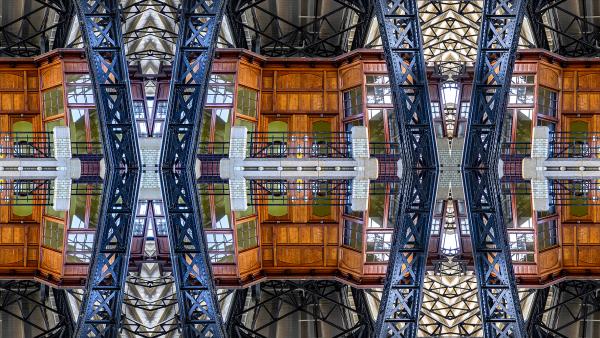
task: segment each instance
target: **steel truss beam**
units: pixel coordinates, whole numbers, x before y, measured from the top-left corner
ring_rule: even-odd
[[[346,286],[338,282],[323,280],[313,280],[311,281],[272,281],[264,282],[252,288],[251,291],[244,290],[236,294],[228,327],[230,338],[272,338],[277,330],[278,322],[300,313],[309,320],[314,322],[306,326],[311,336],[320,337],[321,327],[326,326],[337,333],[336,337],[372,338],[372,322],[364,300],[354,298],[356,306],[351,306],[348,301],[349,291],[356,294]],[[248,292],[251,292],[251,299],[248,299]]]
[[[525,337],[524,327],[509,249],[506,229],[503,225],[501,205],[498,199],[500,195],[498,170],[501,133],[510,85],[521,25],[524,16],[526,0],[485,0],[482,21],[474,79],[470,113],[463,162],[463,175],[466,199],[468,207],[476,275],[478,280],[479,298],[485,337]]]
[[[76,5],[94,89],[95,100],[100,119],[106,165],[106,173],[100,218],[81,312],[76,337],[117,337],[120,324],[123,295],[128,267],[134,215],[136,209],[139,180],[139,157],[135,124],[130,93],[130,85],[126,59],[124,52],[121,25],[121,12],[118,0],[78,0]]]
[[[13,56],[29,57],[38,55],[46,52],[50,50],[47,33],[54,31],[55,37],[52,47],[54,48],[63,47],[74,15],[74,6],[72,0],[38,0],[34,1],[41,6],[6,24],[0,27],[0,56]],[[53,11],[59,17],[58,22],[48,23],[50,12]],[[21,32],[26,31],[31,31],[25,36],[13,32],[15,31]],[[32,41],[37,38],[40,38],[37,44]],[[38,18],[42,16],[41,20]]]
[[[545,309],[549,293],[550,287],[546,287],[548,288],[540,289],[535,291],[532,307],[529,318],[526,322],[527,336],[533,338],[542,338],[538,336],[540,335],[535,335],[535,331],[536,321],[541,319]]]
[[[527,337],[536,338],[572,337],[571,334],[578,331],[581,338],[590,338],[595,336],[591,335],[588,326],[593,324],[587,322],[587,319],[600,311],[600,282],[596,281],[565,281],[551,287],[552,295],[548,300],[548,289],[542,294],[539,303],[535,305],[537,309],[532,315],[528,328],[530,330]],[[573,328],[574,325],[578,325],[578,330]],[[537,293],[545,291],[541,290]]]
[[[547,33],[552,34],[557,37],[553,51],[562,55],[574,57],[584,57],[600,56],[600,26],[585,18],[585,4],[584,7],[584,16],[582,17],[560,6],[565,0],[541,0],[535,1],[531,0],[528,11],[534,33],[539,47],[549,49]],[[577,36],[571,33],[572,27],[581,32],[581,36]],[[543,18],[547,14],[549,23],[545,23]],[[558,17],[567,19],[564,23]]]
[[[400,132],[402,160],[404,165],[402,191],[395,199],[399,205],[386,279],[375,332],[375,337],[416,337],[419,315],[422,299],[422,287],[425,272],[438,166],[430,111],[428,90],[419,18],[415,0],[380,0],[374,5],[379,24]]]
[[[526,9],[529,20],[534,38],[536,47],[545,49],[550,51],[549,42],[544,25],[543,18],[543,12],[538,11],[539,4],[535,1],[528,1]],[[542,4],[544,0],[538,2]]]
[[[231,32],[235,43],[235,47],[239,48],[250,49],[248,43],[245,33],[244,28],[242,14],[243,12],[239,9],[243,7],[246,0],[229,0],[227,5],[226,14],[231,28]]]
[[[64,290],[52,290],[56,301],[55,306],[52,306],[49,298],[49,291],[48,287],[37,282],[31,281],[7,281],[0,283],[0,312],[4,313],[11,317],[23,322],[24,328],[25,336],[29,337],[52,338],[68,338],[72,337],[74,322],[64,296]],[[10,323],[2,323],[4,324],[10,327]]]
[[[353,3],[355,6],[359,24],[356,28],[353,37],[351,49],[365,48],[367,44],[367,40],[370,26],[373,18],[375,14],[375,2],[371,0],[350,0],[347,2]],[[338,2],[343,2],[342,0],[338,0]]]
[[[224,337],[224,333],[213,280],[199,205],[194,171],[203,109],[212,61],[226,0],[183,0],[181,6],[179,25],[179,35],[171,82],[168,113],[161,157],[162,186],[165,205],[173,270],[179,301],[179,314],[183,337]]]
[[[233,34],[240,30],[246,30],[254,34],[258,46],[250,48],[254,51],[265,55],[277,57],[302,56],[311,57],[329,57],[339,55],[348,50],[344,45],[348,40],[348,35],[354,31],[358,33],[356,43],[363,46],[373,14],[372,8],[372,1],[362,0],[335,0],[340,6],[301,25],[295,24],[260,6],[266,0],[233,0],[228,11],[228,18],[232,27]],[[347,8],[358,15],[358,22],[351,24],[348,17],[344,16],[342,27],[338,27],[333,24],[335,18],[343,14]],[[327,27],[336,32],[322,37],[319,33],[322,27]],[[236,43],[247,46],[247,42],[241,42],[242,35],[236,37]],[[260,22],[258,15],[267,17],[266,22]],[[243,15],[253,22],[244,22]]]

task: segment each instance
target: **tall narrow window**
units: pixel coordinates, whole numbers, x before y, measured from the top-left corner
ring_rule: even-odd
[[[362,250],[362,224],[349,220],[344,220],[344,231],[343,244],[347,246],[356,250]]]
[[[553,117],[557,117],[558,103],[558,92],[542,87],[538,87],[538,113],[541,114]]]
[[[256,118],[257,114],[257,107],[258,93],[256,90],[241,86],[238,87],[237,108],[237,113],[254,118]]]
[[[557,220],[551,220],[549,221],[544,221],[543,223],[539,223],[538,226],[537,239],[538,237],[538,250],[541,251],[554,246],[558,244],[557,227]]]
[[[237,227],[237,235],[238,249],[243,250],[255,247],[259,244],[258,243],[256,229],[256,220],[254,219],[238,224]]]
[[[346,118],[351,116],[360,114],[362,111],[362,91],[361,87],[357,87],[350,89],[343,92],[343,102],[344,114]]]
[[[66,74],[67,92],[67,100],[68,104],[93,104],[94,102],[93,89],[91,79],[89,74]]]
[[[366,75],[367,104],[371,104],[380,105],[385,104],[387,105],[392,103],[391,89],[388,76],[384,75]]]
[[[211,74],[208,87],[207,100],[207,104],[232,104],[234,95],[234,74]]]

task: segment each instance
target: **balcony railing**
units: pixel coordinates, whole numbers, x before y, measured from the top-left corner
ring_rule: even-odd
[[[53,157],[52,132],[2,132],[0,135],[0,158],[49,158]]]
[[[579,206],[600,205],[600,183],[592,180],[560,180],[554,179],[550,181],[549,187],[550,189],[551,203],[555,206],[567,205],[570,206]]]
[[[550,135],[549,154],[549,158],[597,158],[600,154],[600,133],[596,132],[551,132]]]
[[[26,206],[27,205],[50,205],[52,202],[52,180],[8,180],[6,181],[0,181],[0,205]]]
[[[277,132],[250,132],[247,156],[251,158],[285,158],[289,157],[300,158],[351,158],[352,143],[350,137],[350,133],[342,132],[325,133]],[[199,142],[198,157],[202,160],[217,160],[228,157],[229,151],[229,142]],[[369,142],[371,156],[377,158],[381,161],[388,160],[397,161],[400,157],[400,144],[396,142]]]
[[[52,179],[40,179],[38,180],[0,180],[0,205],[17,205],[21,206],[36,205],[46,206],[51,205],[53,201],[54,183]],[[92,184],[86,183],[73,183],[71,186],[71,196],[77,196],[102,195],[102,183],[96,183]]]
[[[346,205],[351,194],[351,180],[340,179],[340,180],[289,181],[283,180],[250,180],[249,200],[248,204],[257,206],[262,205],[274,206],[279,205],[285,206],[290,205],[328,205],[335,206]]]
[[[53,132],[2,132],[0,135],[0,158],[54,158]],[[103,150],[101,142],[72,142],[71,145],[72,156],[78,158],[94,158],[98,159],[102,157]]]
[[[94,160],[94,159],[99,160],[103,155],[103,146],[101,142],[71,142],[71,146],[72,156],[75,158]]]
[[[531,142],[507,142],[502,144],[501,151],[501,156],[503,160],[512,159],[520,159],[531,156]]]
[[[288,157],[297,158],[352,158],[350,132],[315,132],[311,133],[297,132],[249,132],[248,136],[250,158],[284,158]]]

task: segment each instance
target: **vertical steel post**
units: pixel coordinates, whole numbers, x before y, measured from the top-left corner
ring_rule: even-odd
[[[204,231],[201,221],[201,215],[195,176],[196,156],[202,115],[213,57],[226,0],[183,0],[181,6],[176,54],[172,73],[168,111],[161,158],[162,187],[166,210],[172,264],[179,302],[179,314],[183,337],[225,337],[216,295]]]
[[[422,48],[422,40],[417,6],[415,0],[378,0],[375,6],[383,44],[401,139],[401,148],[403,168],[402,198],[395,198],[396,203],[401,203],[396,221],[386,280],[375,330],[375,337],[416,337],[422,298],[422,288],[426,266],[431,219],[437,180],[438,166],[432,125],[425,64]]]
[[[478,280],[479,298],[485,337],[525,337],[525,329],[516,286],[506,230],[499,201],[499,159],[501,133],[521,27],[527,0],[485,0],[484,5],[479,40],[467,134],[463,162],[463,175],[466,199],[468,208],[476,276]]]
[[[128,267],[130,247],[139,180],[139,157],[134,116],[132,106],[129,78],[122,37],[120,1],[112,0],[78,0],[76,4],[78,14],[94,89],[95,100],[100,120],[106,164],[105,186],[101,208],[100,220],[98,225],[83,304],[78,323],[77,337],[117,337],[120,324],[123,293]]]

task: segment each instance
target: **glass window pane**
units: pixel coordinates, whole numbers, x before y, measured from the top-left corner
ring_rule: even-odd
[[[94,240],[94,233],[69,233],[67,239],[67,263],[87,263],[91,260],[91,256],[93,248]]]
[[[344,231],[343,244],[356,250],[362,251],[362,224],[352,221],[348,220],[344,220]]]
[[[367,104],[391,104],[392,102],[391,89],[389,85],[389,80],[388,76],[382,75],[366,75],[367,85]]]
[[[86,216],[87,202],[87,196],[83,195],[75,195],[71,197],[71,201],[69,214],[70,218],[69,229],[82,229],[86,228],[85,220]]]
[[[368,228],[383,228],[385,219],[384,218],[384,213],[386,194],[384,193],[386,190],[386,183],[371,183],[371,189],[372,191],[369,197],[369,202],[368,209],[369,207],[368,220]]]
[[[384,122],[385,114],[385,109],[368,109],[369,120],[368,121],[369,141],[372,145],[371,149],[371,153],[380,154],[385,153],[386,149],[384,144],[382,144],[386,142],[386,134]]]
[[[87,142],[86,135],[85,113],[85,109],[70,109],[70,115],[71,120],[70,121],[69,126],[71,137],[72,142],[80,142],[84,143]]]
[[[168,102],[166,101],[158,101],[156,108],[155,117],[155,119],[166,119],[167,112],[168,106]]]
[[[47,90],[42,93],[42,102],[43,106],[44,118],[47,118],[56,115],[64,113],[63,92],[62,87],[57,87],[52,89]]]
[[[258,245],[256,229],[256,221],[257,220],[253,219],[237,225],[237,235],[238,249],[243,250],[255,247]]]
[[[538,87],[538,113],[541,114],[550,116],[555,117],[557,116],[558,106],[558,92],[542,87]]]
[[[210,80],[208,88],[207,99],[207,104],[233,104],[234,82],[234,78],[233,74],[211,74]]]
[[[64,225],[49,220],[45,220],[44,225],[44,230],[43,243],[44,247],[50,248],[56,250],[62,251],[63,247]]]
[[[237,109],[237,113],[252,117],[256,117],[257,113],[257,100],[258,92],[255,90],[241,86],[238,87]]]
[[[343,98],[344,116],[347,117],[360,114],[362,111],[362,87],[356,87],[349,90],[343,92]]]

